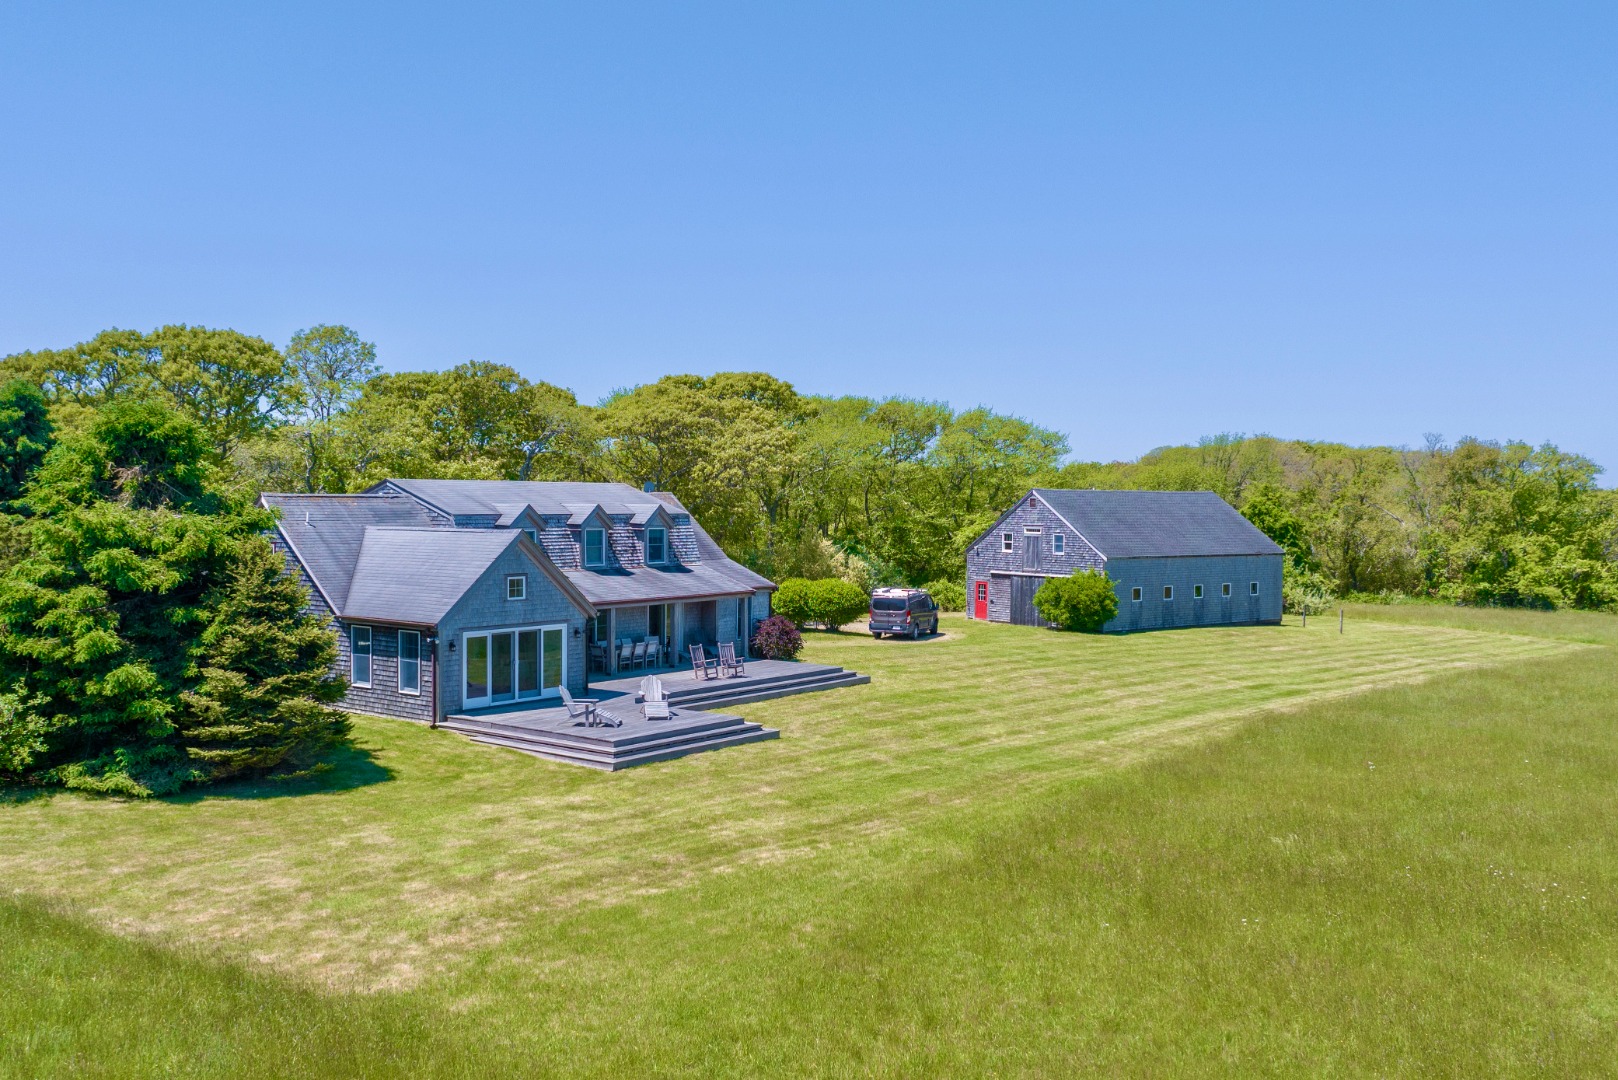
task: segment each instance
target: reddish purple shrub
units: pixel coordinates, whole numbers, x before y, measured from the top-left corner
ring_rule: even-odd
[[[760,622],[752,641],[752,648],[755,654],[770,659],[794,659],[803,646],[802,634],[792,620],[783,615],[776,614]]]

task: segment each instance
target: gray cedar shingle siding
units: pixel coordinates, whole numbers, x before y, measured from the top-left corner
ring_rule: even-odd
[[[1105,569],[1119,598],[1119,615],[1103,629],[1113,631],[1279,621],[1281,616],[1282,550],[1213,492],[1152,492],[1033,489],[967,550],[968,614],[973,612],[975,582],[988,581],[988,620],[1002,622],[1013,621],[1013,578],[1032,574],[1032,583],[1088,569]],[[1039,527],[1037,565],[1028,569],[1026,526]],[[1066,553],[1054,555],[1052,537],[1057,533],[1065,535]],[[1225,600],[1219,586],[1230,581],[1233,595]],[[1003,535],[1012,535],[1012,551],[1003,552]],[[1163,586],[1173,586],[1174,599],[1163,600]],[[1193,597],[1196,584],[1205,586],[1202,601]],[[1143,600],[1132,601],[1132,589],[1142,588]],[[1257,598],[1250,591],[1254,581],[1260,583]]]

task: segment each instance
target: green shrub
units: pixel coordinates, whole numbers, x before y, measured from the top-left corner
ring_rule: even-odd
[[[923,586],[937,604],[940,610],[947,612],[960,612],[966,609],[966,591],[964,583],[958,580],[938,580]]]
[[[790,620],[800,628],[808,624],[814,617],[812,594],[813,581],[802,578],[789,578],[780,582],[771,602],[772,611]]]
[[[836,630],[845,624],[861,618],[867,613],[869,605],[869,595],[855,583],[837,579],[823,579],[811,583],[811,595],[814,620],[820,623],[828,630]]]
[[[1069,577],[1048,578],[1034,595],[1033,604],[1041,616],[1061,629],[1090,632],[1098,632],[1106,622],[1117,615],[1118,603],[1112,582],[1101,572],[1082,572]]]
[[[800,628],[814,623],[833,630],[864,615],[868,609],[868,594],[856,584],[836,578],[809,579],[793,578],[781,582],[772,602],[773,611],[789,619]]]

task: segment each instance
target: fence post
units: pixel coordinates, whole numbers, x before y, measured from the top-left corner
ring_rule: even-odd
[[[1340,621],[1339,630],[1340,636],[1343,632],[1344,609],[1340,607]]]

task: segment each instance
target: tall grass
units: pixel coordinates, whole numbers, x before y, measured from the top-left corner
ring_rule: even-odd
[[[868,691],[771,702],[770,716],[816,752],[782,761],[730,751],[643,774],[638,787],[494,753],[401,725],[366,726],[379,778],[310,795],[127,808],[63,797],[0,808],[13,901],[0,907],[0,1075],[1070,1075],[1082,1072],[1470,1075],[1610,1074],[1618,1003],[1618,850],[1610,826],[1618,665],[1610,648],[1518,649],[1512,635],[1371,623],[1360,618],[1360,638],[1287,629],[1231,637],[1163,633],[1113,642],[950,623],[951,642],[914,645],[815,635],[810,650],[879,673]],[[1086,680],[1086,695],[1046,688],[1080,754],[1053,728],[1000,724],[969,673],[999,661],[1029,678]],[[941,706],[924,679],[941,668],[958,676],[963,723],[988,728],[979,742],[941,721],[942,752],[920,756],[903,733]],[[628,890],[611,880],[627,858],[589,852],[593,835],[638,837],[614,816],[627,790],[659,838]],[[1343,670],[1414,647],[1428,633],[1428,679],[1353,682]],[[351,844],[318,876],[295,859],[309,817]],[[188,862],[190,846],[220,826],[237,831],[228,876]],[[378,923],[357,957],[345,907]],[[123,879],[99,891],[75,875],[82,864]],[[725,795],[736,824],[701,813],[700,800]],[[1221,688],[1220,669],[1245,655],[1244,684]],[[418,969],[387,989],[392,949]],[[1308,670],[1327,697],[1267,666]],[[324,947],[343,963],[321,968],[297,960]],[[532,830],[568,827],[577,832],[533,847]],[[539,864],[544,852],[577,862],[571,871]],[[1198,726],[1198,705],[1228,719]],[[484,890],[507,905],[491,916]]]

